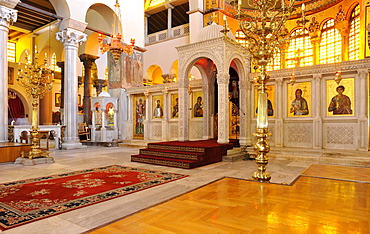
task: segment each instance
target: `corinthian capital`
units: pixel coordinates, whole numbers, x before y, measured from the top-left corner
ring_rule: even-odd
[[[15,22],[17,19],[17,10],[14,10],[7,7],[3,6],[0,5],[0,25],[2,26],[9,27],[10,23]]]
[[[230,75],[227,73],[219,73],[217,77],[217,83],[220,84],[227,84],[229,83]]]
[[[87,36],[86,34],[79,31],[73,29],[67,28],[68,29],[64,29],[61,31],[56,33],[56,39],[63,43],[63,44],[67,44],[73,46],[78,46],[87,40]]]

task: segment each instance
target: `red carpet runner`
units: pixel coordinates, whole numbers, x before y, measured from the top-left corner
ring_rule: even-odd
[[[179,141],[162,142],[154,143],[149,143],[146,149],[141,149],[138,155],[131,155],[131,161],[160,165],[182,168],[189,169],[210,164],[213,163],[222,161],[222,156],[227,155],[227,150],[233,148],[233,143],[222,144],[218,144],[216,140],[202,140],[198,141],[187,141],[183,142]]]
[[[171,173],[114,165],[110,166],[43,177],[13,182],[0,184],[0,229],[4,230],[28,223],[65,212],[104,201],[155,186],[186,177],[185,175]]]

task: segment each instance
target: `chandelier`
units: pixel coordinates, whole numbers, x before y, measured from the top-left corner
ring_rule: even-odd
[[[114,6],[114,13],[113,32],[111,36],[103,38],[102,34],[99,34],[98,39],[98,40],[100,47],[101,53],[103,54],[108,51],[111,52],[114,60],[116,63],[120,58],[120,57],[123,52],[129,55],[133,54],[134,43],[135,45],[135,39],[131,38],[130,44],[125,43],[123,40],[122,28],[121,21],[120,6],[118,2],[118,0],[116,0],[116,4]]]
[[[20,63],[19,64],[17,82],[18,80],[19,84],[25,88],[27,94],[32,97],[32,107],[33,105],[32,113],[31,142],[32,144],[30,152],[28,154],[28,158],[31,159],[41,157],[50,157],[48,151],[41,151],[40,146],[38,129],[38,109],[39,99],[44,98],[46,93],[52,88],[54,75],[53,71],[49,68],[47,63],[46,54],[44,60],[43,64],[39,65],[37,61],[38,59],[38,52],[36,51],[31,63],[28,57],[28,53],[26,50],[25,60],[26,58],[26,64],[22,67]]]
[[[266,154],[271,150],[266,138],[272,135],[268,132],[267,91],[266,85],[270,77],[266,71],[266,66],[273,58],[275,52],[282,48],[286,42],[288,34],[285,24],[290,17],[293,11],[293,5],[295,0],[247,0],[245,4],[249,10],[241,10],[242,0],[237,0],[232,3],[237,13],[235,16],[239,23],[239,27],[245,35],[246,44],[246,48],[250,53],[253,62],[260,68],[260,72],[256,79],[258,87],[258,97],[257,127],[255,135],[258,139],[254,147],[256,154],[256,162],[258,170],[252,176],[253,179],[259,181],[270,181],[271,177],[266,168],[268,161]],[[304,14],[302,14],[302,21],[305,22]],[[304,12],[304,4],[302,4],[302,12]]]

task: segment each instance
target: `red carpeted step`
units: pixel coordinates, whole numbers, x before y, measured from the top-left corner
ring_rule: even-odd
[[[131,161],[134,162],[138,162],[151,164],[167,166],[189,169],[199,166],[199,161],[188,160],[178,159],[166,158],[150,156],[142,155],[132,155],[131,157]]]
[[[174,158],[185,159],[190,160],[203,161],[204,159],[204,153],[180,151],[165,150],[155,149],[140,149],[139,152],[140,155],[146,155],[163,157]]]
[[[233,148],[233,143],[223,144],[218,144],[216,140],[201,140],[199,141],[187,141],[183,142],[179,141],[175,141],[151,143],[148,144],[148,148],[140,150],[139,155],[132,155],[131,161],[138,162],[161,165],[183,168],[188,168],[188,169],[213,163],[222,161],[222,157],[227,154],[227,150]]]

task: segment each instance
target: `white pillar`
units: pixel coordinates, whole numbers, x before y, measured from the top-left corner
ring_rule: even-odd
[[[186,81],[179,81],[178,89],[179,99],[179,108],[178,129],[178,137],[179,141],[188,141],[189,139],[189,110],[188,112],[189,107],[188,102],[189,102],[188,87],[188,80],[184,80]]]
[[[321,115],[322,106],[320,105],[316,105],[312,112],[313,112],[313,118],[314,116],[313,123],[313,148],[316,149],[322,149],[322,134],[323,136],[322,127],[322,113]],[[322,74],[316,74],[313,76],[314,80],[314,87],[312,95],[312,103],[323,103],[319,100],[324,100],[326,99],[322,97],[321,86],[322,78]]]
[[[362,70],[358,70],[358,74],[356,78],[358,81],[355,85],[357,89],[358,86],[358,92],[356,92],[355,99],[360,101],[355,102],[359,103],[356,107],[359,111],[358,115],[359,117],[358,121],[359,143],[358,149],[362,151],[368,151],[369,149],[369,125],[367,117],[368,97],[368,91],[367,93],[368,86],[365,84],[367,83],[368,71],[367,69],[360,69]]]
[[[202,139],[210,139],[211,137],[211,125],[213,128],[213,122],[212,124],[211,119],[213,119],[211,115],[211,109],[210,92],[210,88],[209,79],[203,79],[203,83],[202,87],[203,93],[203,112],[204,110],[203,117],[203,126]]]
[[[240,106],[239,104],[240,124],[240,133],[239,142],[241,146],[251,145],[249,144],[251,143],[247,141],[248,133],[250,133],[250,122],[247,120],[251,118],[247,118],[247,114],[251,113],[247,110],[247,106],[248,108],[247,102],[251,103],[249,94],[248,89],[249,91],[250,87],[248,79],[248,73],[244,71],[244,74],[239,73],[239,98]],[[250,142],[250,137],[249,140]]]
[[[228,97],[229,93],[228,94],[229,78],[229,74],[225,72],[220,72],[217,77],[218,89],[218,140],[217,142],[222,144],[223,143],[228,143],[229,141],[229,101]]]
[[[63,149],[74,149],[83,147],[78,138],[78,79],[77,72],[78,52],[78,48],[80,44],[86,41],[86,34],[72,28],[66,28],[55,34],[57,39],[64,44],[65,54],[65,80],[64,84],[65,89],[64,98],[64,112],[66,129],[64,142],[62,146]],[[72,20],[68,20],[73,22],[76,24],[80,24],[85,23],[80,21]]]
[[[93,108],[91,109],[92,113],[92,122],[91,137],[91,141],[94,142],[96,141],[96,116],[95,112],[96,114],[95,110],[96,111],[93,105],[92,106]]]
[[[188,13],[189,14],[189,18],[190,36],[190,43],[194,43],[199,32],[203,27],[203,14],[201,9],[197,8],[195,9],[190,9]]]
[[[275,126],[274,133],[272,137],[274,137],[275,145],[275,147],[283,147],[284,136],[284,132],[283,125],[284,124],[283,117],[283,106],[284,108],[283,101],[285,99],[281,98],[286,94],[283,91],[283,78],[277,78],[275,82],[275,93],[274,91],[275,99],[274,113],[275,119]]]
[[[117,123],[118,125],[117,119],[117,115],[119,114],[117,109],[115,107],[114,112],[114,139],[118,139],[118,129],[117,125],[118,127]]]
[[[128,113],[127,114],[126,129],[126,133],[122,132],[122,129],[121,132],[121,139],[133,139],[133,133],[134,129],[133,124],[133,116],[135,109],[134,105],[133,104],[133,95],[128,95],[127,103],[127,107],[126,109]],[[121,107],[121,113],[123,113],[125,109],[122,109],[122,105]],[[126,91],[125,94],[127,94]]]
[[[9,26],[11,22],[15,22],[17,18],[17,11],[10,8],[14,8],[19,1],[8,1],[4,3],[1,1],[0,10],[0,47],[1,51],[0,58],[0,113],[2,113],[0,116],[0,142],[8,142],[8,72],[7,49],[7,44],[8,38]]]
[[[102,124],[100,132],[101,134],[100,142],[106,142],[107,140],[106,134],[107,135],[105,124],[106,126],[106,109],[101,109],[102,113]]]
[[[168,4],[168,8],[167,10],[168,12],[167,25],[168,23],[167,32],[168,30],[167,34],[167,38],[171,38],[172,36],[172,10],[174,7],[170,4]]]
[[[169,137],[169,115],[170,103],[169,96],[168,87],[165,87],[164,92],[164,102],[163,111],[162,128],[162,141],[168,141]]]

